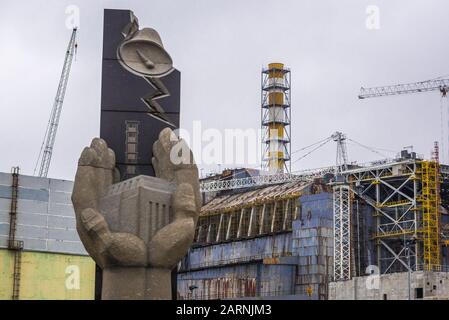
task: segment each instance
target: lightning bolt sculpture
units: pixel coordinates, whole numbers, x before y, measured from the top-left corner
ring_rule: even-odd
[[[156,90],[155,93],[149,94],[142,98],[143,102],[147,105],[150,110],[149,115],[173,127],[177,127],[170,120],[165,111],[161,106],[156,100],[165,98],[171,95],[168,90],[165,86],[160,79],[156,78],[148,77],[144,77],[153,87]]]

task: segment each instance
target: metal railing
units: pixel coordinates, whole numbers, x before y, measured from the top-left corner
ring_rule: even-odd
[[[24,242],[20,240],[8,240],[8,248],[12,250],[23,250],[24,244]]]
[[[223,180],[215,180],[200,183],[200,188],[201,192],[212,192],[235,189],[266,185],[277,184],[296,181],[301,181],[308,182],[327,173],[335,173],[337,168],[333,166],[331,167],[326,167],[318,169],[304,170],[293,173],[289,173],[269,174],[271,175],[263,174],[258,176],[235,179]]]

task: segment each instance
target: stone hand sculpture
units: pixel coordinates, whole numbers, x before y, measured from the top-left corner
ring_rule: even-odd
[[[111,202],[115,186],[121,184],[114,184],[115,154],[102,139],[96,138],[92,140],[91,146],[84,149],[79,160],[72,197],[76,218],[77,231],[88,253],[103,270],[103,282],[102,299],[171,299],[171,271],[185,254],[192,243],[201,202],[197,167],[194,163],[192,153],[183,140],[177,138],[171,130],[167,128],[162,130],[157,141],[153,145],[153,166],[159,179],[142,176],[141,180],[127,184],[139,186],[134,193],[136,201],[130,203],[130,193],[119,195],[118,205],[114,207],[115,202]],[[151,202],[147,201],[139,182],[144,178],[172,186],[173,192],[168,196],[171,216],[163,226],[155,226],[154,221],[145,216]],[[174,150],[187,150],[188,156],[183,155],[183,161],[173,161],[173,157],[179,156]],[[157,185],[148,192],[156,193]],[[165,212],[157,209],[159,216]],[[125,184],[133,179],[120,183]],[[115,188],[121,191],[124,187]]]

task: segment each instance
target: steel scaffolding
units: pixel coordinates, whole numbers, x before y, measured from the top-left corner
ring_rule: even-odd
[[[424,161],[421,163],[422,193],[418,200],[421,202],[422,212],[423,215],[422,220],[423,255],[423,260],[426,270],[435,270],[439,267],[441,262],[440,235],[440,217],[439,206],[440,208],[439,191],[439,182],[438,163],[435,161]]]
[[[411,270],[417,270],[423,267],[428,270],[437,270],[441,265],[441,254],[439,225],[440,221],[439,214],[440,199],[439,192],[440,170],[437,161],[425,161],[417,159],[400,159],[395,162],[348,170],[343,172],[344,180],[349,183],[347,196],[346,189],[341,185],[335,185],[334,190],[335,243],[335,281],[344,280],[351,276],[350,267],[355,258],[350,250],[351,232],[345,232],[344,227],[349,226],[354,227],[348,219],[354,214],[351,210],[351,199],[355,197],[362,200],[372,208],[372,219],[373,231],[370,239],[374,241],[375,249],[372,253],[376,258],[381,274]],[[344,203],[349,198],[349,204]],[[348,259],[348,253],[353,255]],[[343,248],[346,243],[347,247]]]
[[[350,189],[348,185],[341,184],[334,186],[333,191],[334,229],[334,280],[337,281],[349,280],[351,276],[351,208]]]

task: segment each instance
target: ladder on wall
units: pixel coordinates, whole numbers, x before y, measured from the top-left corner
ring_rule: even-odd
[[[16,241],[17,218],[18,187],[19,173],[19,167],[14,167],[12,170],[11,200],[10,211],[10,224],[8,242],[8,249],[12,251],[14,255],[13,281],[12,300],[19,300],[20,288],[21,264],[23,245],[23,241],[17,240]]]
[[[22,250],[16,250],[14,254],[14,260],[13,281],[13,287],[12,300],[19,300],[20,290],[20,286],[21,268]]]

